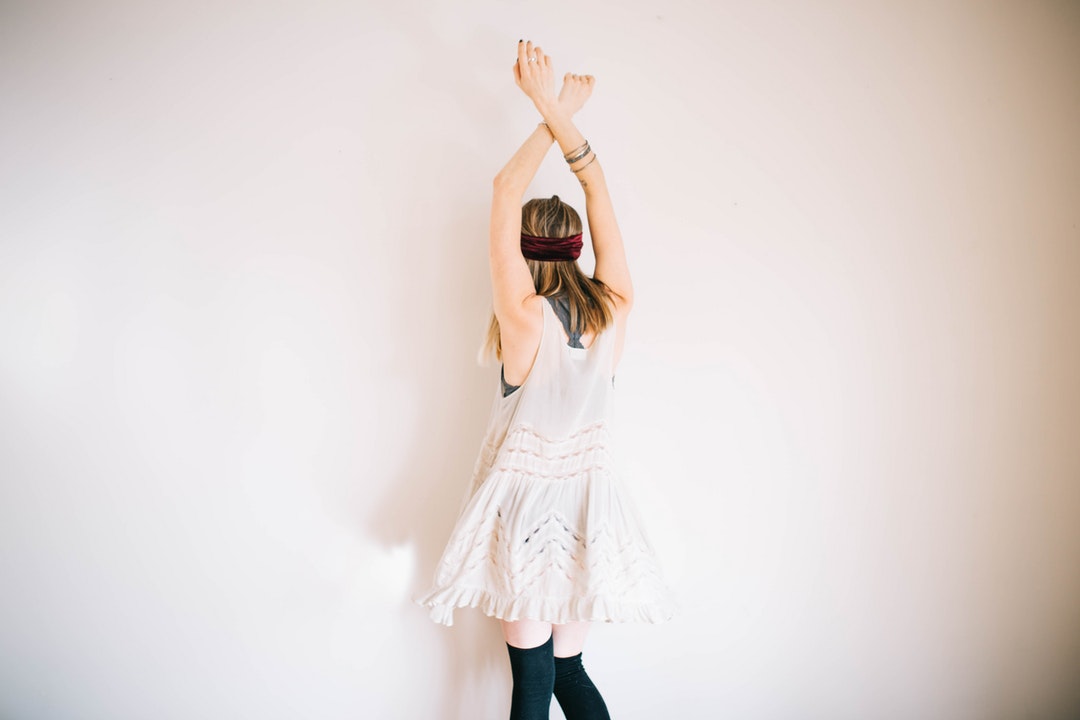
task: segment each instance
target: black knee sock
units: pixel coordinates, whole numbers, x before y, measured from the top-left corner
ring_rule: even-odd
[[[548,720],[555,676],[553,657],[553,638],[549,638],[547,642],[537,648],[521,649],[507,644],[513,680],[512,698],[510,720]]]
[[[580,654],[567,658],[554,657],[555,675],[554,694],[567,720],[611,720],[603,698],[585,671],[582,664],[582,655]]]

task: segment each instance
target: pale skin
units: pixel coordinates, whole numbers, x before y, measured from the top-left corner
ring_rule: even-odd
[[[503,366],[507,382],[516,385],[524,381],[532,367],[542,332],[544,298],[536,294],[531,274],[520,249],[521,209],[525,192],[554,141],[565,156],[585,143],[585,138],[573,122],[573,116],[588,100],[596,82],[592,76],[567,73],[557,97],[551,58],[529,40],[518,44],[518,57],[512,68],[516,83],[536,107],[548,127],[539,124],[494,179],[489,251],[494,311],[500,325]],[[600,161],[591,152],[570,166],[584,191],[588,226],[596,262],[594,277],[604,282],[613,294],[616,335],[615,365],[621,356],[627,317],[633,303],[633,290],[621,236]],[[554,624],[531,620],[502,621],[503,637],[512,647],[535,648],[553,637],[555,657],[570,657],[581,653],[590,624],[586,622]],[[582,335],[582,344],[589,348],[593,338],[592,332]]]

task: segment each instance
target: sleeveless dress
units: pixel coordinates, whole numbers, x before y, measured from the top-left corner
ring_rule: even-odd
[[[523,383],[508,395],[497,391],[490,420],[457,521],[436,570],[433,589],[415,601],[431,609],[432,620],[452,626],[454,608],[477,607],[488,616],[511,621],[527,618],[559,624],[576,621],[661,622],[674,615],[674,603],[633,503],[620,482],[612,436],[613,376],[616,330],[613,324],[595,336],[588,349],[567,344],[551,298],[543,304],[543,331],[532,369]]]

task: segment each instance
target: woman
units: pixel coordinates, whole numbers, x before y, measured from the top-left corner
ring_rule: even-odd
[[[634,295],[623,246],[600,162],[571,119],[592,93],[594,78],[567,74],[556,98],[551,60],[537,45],[519,41],[514,81],[534,103],[543,120],[495,178],[490,229],[490,259],[494,312],[487,343],[502,363],[502,376],[487,432],[459,518],[437,570],[435,588],[419,602],[432,608],[432,618],[450,626],[455,607],[476,607],[501,621],[514,679],[510,720],[547,718],[553,693],[569,720],[609,718],[605,703],[581,665],[581,653],[591,620],[660,622],[672,616],[671,603],[646,536],[615,472],[610,429],[614,376]],[[593,279],[586,277],[577,265],[582,229],[579,215],[555,196],[521,204],[525,191],[554,141],[585,191],[588,222],[596,261]]]

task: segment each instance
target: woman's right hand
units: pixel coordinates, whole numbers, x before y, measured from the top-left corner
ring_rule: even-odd
[[[579,75],[568,73],[564,76],[563,85],[558,97],[558,103],[562,110],[571,116],[581,109],[590,96],[595,83],[595,78],[590,75]]]

